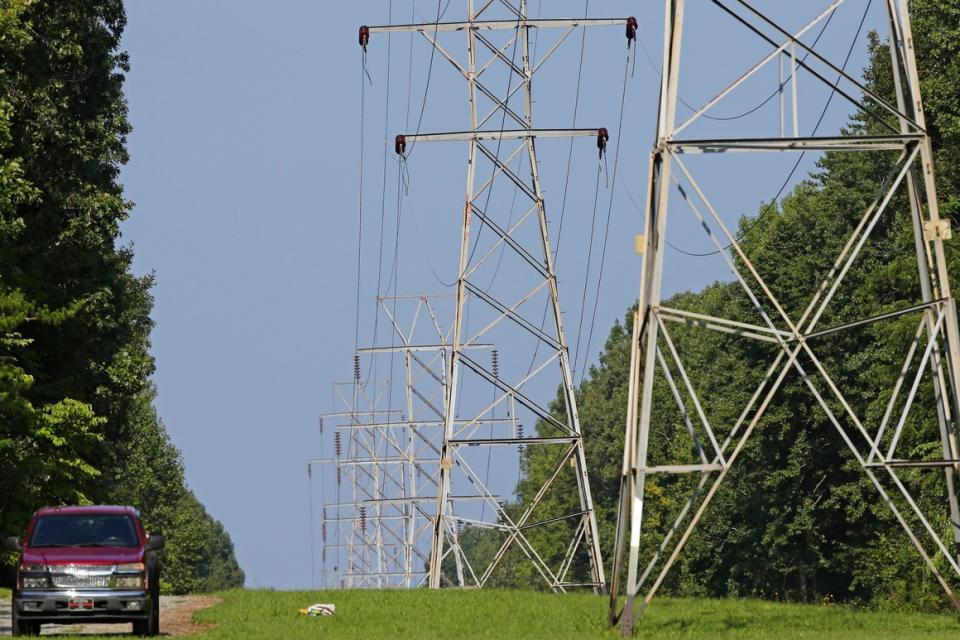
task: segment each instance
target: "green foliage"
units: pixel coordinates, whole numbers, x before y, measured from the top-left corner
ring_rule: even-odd
[[[179,456],[152,409],[153,390],[148,379],[155,367],[149,349],[152,278],[131,275],[132,250],[118,245],[120,224],[132,210],[117,179],[126,157],[126,137],[130,130],[122,87],[129,60],[118,48],[126,19],[122,0],[73,0],[66,2],[2,0],[0,4],[0,487],[0,533],[22,532],[33,510],[46,504],[102,502],[132,503],[172,539],[167,589],[178,592],[242,585],[229,537],[186,488]]]
[[[221,523],[211,518],[204,508],[191,492],[186,491],[176,506],[170,526],[170,552],[164,568],[165,575],[161,581],[168,591],[193,592],[210,592],[243,584],[244,576],[233,555],[233,547]]]
[[[192,492],[187,489],[180,452],[171,443],[147,395],[140,399],[130,417],[128,438],[119,446],[118,457],[119,462],[114,471],[112,501],[124,504],[139,505],[144,524],[149,532],[165,534],[166,541],[160,587],[164,593],[210,592],[240,586],[244,583],[244,575],[233,554],[233,546],[221,523],[211,518]]]
[[[0,504],[0,527],[7,528],[27,517],[35,505],[63,500],[82,503],[88,500],[100,471],[89,461],[104,439],[101,432],[106,419],[97,415],[90,404],[66,395],[43,397],[33,369],[28,371],[24,365],[37,348],[35,335],[37,331],[56,331],[78,315],[80,307],[76,300],[60,300],[51,308],[25,292],[17,273],[19,269],[11,259],[27,230],[25,211],[41,205],[43,194],[18,143],[20,75],[10,61],[35,41],[29,23],[29,1],[18,0],[4,3],[0,8],[0,177],[0,484],[4,489]]]

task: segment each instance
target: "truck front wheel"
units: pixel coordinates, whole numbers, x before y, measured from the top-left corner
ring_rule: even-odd
[[[158,617],[152,610],[146,619],[134,621],[133,626],[133,634],[139,636],[148,636],[150,637],[158,635],[159,631],[158,624]]]
[[[160,628],[159,574],[159,570],[155,569],[152,577],[149,581],[150,585],[150,609],[148,617],[144,620],[134,622],[133,629],[134,634],[140,636],[155,636],[159,634]]]
[[[150,610],[147,619],[134,621],[133,626],[133,635],[150,637],[159,635],[159,603],[157,597],[151,597]]]
[[[16,605],[16,600],[12,598],[12,613],[11,636],[38,636],[40,632],[40,623],[32,620],[23,620],[18,613]]]

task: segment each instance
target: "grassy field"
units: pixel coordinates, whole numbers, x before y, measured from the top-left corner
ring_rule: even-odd
[[[197,612],[195,621],[216,626],[189,637],[207,640],[333,638],[348,640],[394,640],[402,637],[423,640],[443,638],[471,639],[614,639],[620,636],[604,626],[607,599],[586,594],[564,595],[503,591],[369,591],[285,592],[261,590],[241,590],[222,593],[223,604]],[[656,600],[638,626],[636,637],[655,640],[711,638],[747,640],[758,639],[846,640],[955,640],[960,637],[960,619],[955,615],[901,614],[853,609],[840,606],[792,605],[749,600],[664,599]],[[334,617],[309,618],[298,615],[298,609],[318,602],[335,603],[338,611]]]
[[[222,605],[197,613],[196,621],[217,625],[200,636],[211,639],[268,638],[328,638],[370,640],[405,638],[430,639],[435,638],[488,639],[516,638],[549,640],[619,637],[604,626],[607,599],[584,594],[555,596],[550,594],[503,591],[378,591],[282,592],[253,590],[226,592]],[[784,638],[811,640],[869,639],[873,640],[960,639],[960,619],[954,615],[899,614],[859,610],[838,606],[791,605],[748,600],[693,600],[664,598],[655,601],[638,627],[637,637],[662,639],[725,638],[749,639]],[[298,615],[297,609],[318,602],[335,603],[338,611],[334,617],[306,618]]]

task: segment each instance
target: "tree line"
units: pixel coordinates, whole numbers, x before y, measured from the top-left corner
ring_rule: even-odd
[[[118,179],[127,158],[126,139],[131,130],[123,90],[124,74],[130,71],[128,56],[119,48],[126,19],[122,0],[74,0],[51,2],[0,0],[0,533],[22,535],[33,509],[48,504],[119,503],[138,507],[149,530],[166,534],[163,589],[175,593],[221,589],[242,585],[244,579],[227,532],[206,510],[186,485],[182,460],[154,409],[153,358],[149,354],[153,276],[136,277],[132,272],[133,247],[121,243],[120,225],[133,211]],[[14,556],[2,556],[8,582]]]
[[[665,592],[693,596],[746,596],[814,602],[825,601],[931,610],[947,606],[942,590],[801,379],[790,374],[664,584]],[[858,153],[828,152],[818,162],[816,170],[782,199],[740,219],[738,235],[745,251],[791,316],[797,319],[874,196],[883,188],[895,157],[890,152]],[[960,6],[952,0],[916,0],[911,4],[915,42],[929,130],[933,137],[941,214],[955,225],[960,212]],[[578,406],[606,561],[611,559],[618,503],[634,306],[612,327],[599,360],[578,388]],[[830,325],[883,313],[921,302],[907,190],[901,187],[827,311]],[[775,355],[776,346],[701,329],[670,325],[672,337],[720,441],[737,418]],[[877,426],[920,318],[913,314],[810,341],[857,414]],[[668,387],[661,376],[654,387],[650,464],[692,461],[690,439]],[[684,478],[648,477],[641,557],[649,558],[697,479],[693,474]],[[680,292],[664,302],[666,306],[761,324],[739,284],[719,281],[697,292]],[[921,384],[898,450],[905,459],[942,456],[930,377]],[[903,481],[945,538],[950,540],[943,471],[901,470]],[[863,74],[868,88],[896,104],[887,42],[874,32],[869,37],[869,63]],[[524,453],[516,509],[530,500],[556,464],[546,447],[528,447]],[[552,491],[534,521],[580,510],[572,472],[557,479],[567,490]],[[495,580],[501,585],[542,585],[542,580],[518,553],[507,557]],[[559,564],[571,533],[529,529],[530,541],[552,566]],[[494,533],[467,528],[461,542],[468,551],[489,558],[499,544]],[[864,112],[851,115],[845,131],[852,135],[882,133]],[[960,263],[955,240],[947,248],[952,282],[959,282]],[[573,569],[582,579],[588,575],[585,554]],[[564,410],[559,395],[552,408],[559,416]],[[933,560],[951,575],[942,555]]]

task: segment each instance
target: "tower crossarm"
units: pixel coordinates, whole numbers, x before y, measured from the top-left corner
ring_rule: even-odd
[[[515,30],[519,28],[572,28],[590,26],[607,26],[626,25],[628,18],[604,18],[594,19],[572,18],[532,19],[444,22],[413,24],[387,25],[373,26],[366,27],[369,33],[428,32],[449,32],[471,30]]]
[[[362,348],[356,349],[360,353],[371,353],[410,352],[444,351],[450,349],[450,345],[446,344],[433,344],[427,345],[423,344],[415,345],[407,345],[383,346]],[[470,348],[475,349],[488,350],[496,348],[492,343],[476,343],[468,346]]]
[[[451,132],[437,133],[402,134],[404,141],[411,142],[475,141],[496,140],[516,140],[525,139],[548,138],[597,137],[600,128],[578,128],[576,129],[531,129]]]
[[[857,151],[902,150],[912,144],[918,144],[923,138],[923,134],[905,133],[896,135],[872,136],[821,136],[790,138],[739,138],[699,140],[669,140],[665,143],[673,153],[683,154],[700,153],[713,153],[739,151],[825,151],[836,150]]]

